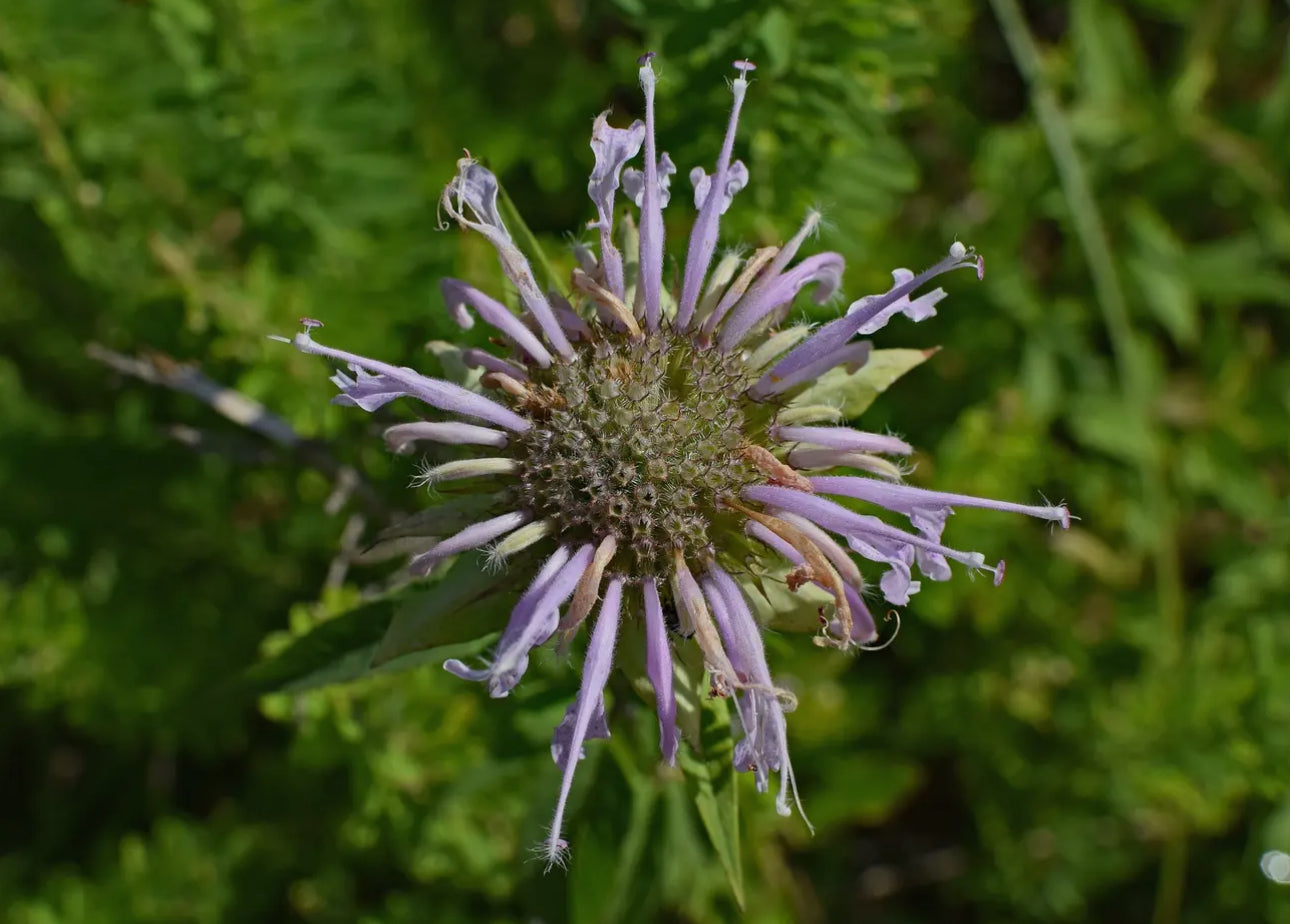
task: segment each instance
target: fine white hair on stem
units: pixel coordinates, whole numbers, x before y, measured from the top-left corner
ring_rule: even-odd
[[[530,860],[543,862],[544,866],[544,873],[550,873],[552,869],[557,867],[567,871],[570,854],[570,849],[567,841],[557,836],[553,836],[549,826],[546,835],[542,840],[530,846],[528,852]]]

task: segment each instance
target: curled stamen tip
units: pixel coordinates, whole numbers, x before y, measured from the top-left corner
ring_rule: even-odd
[[[307,317],[300,317],[299,322],[306,331],[324,327],[324,323],[319,320]]]
[[[644,67],[649,65],[657,55],[654,51],[648,51],[638,57],[637,62],[638,66]]]
[[[993,580],[994,586],[999,586],[1004,580],[1006,568],[1006,560],[1000,560],[993,573]]]

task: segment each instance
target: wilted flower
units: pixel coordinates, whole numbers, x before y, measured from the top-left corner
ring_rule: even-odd
[[[1065,506],[1026,506],[903,485],[901,467],[889,460],[913,451],[899,438],[840,426],[842,412],[819,397],[819,381],[833,369],[854,375],[870,357],[869,335],[900,313],[917,322],[933,315],[945,290],[920,291],[935,278],[958,267],[982,271],[982,259],[960,243],[921,274],[898,268],[891,290],[855,301],[844,315],[818,328],[781,325],[795,298],[808,285],[822,304],[839,287],[844,260],[835,252],[794,259],[821,219],[812,211],[788,243],[714,261],[721,217],[750,176],[732,153],[752,63],[738,62],[728,126],[714,171],[692,170],[696,214],[676,295],[664,282],[664,212],[675,167],[655,146],[655,74],[648,54],[639,61],[646,120],[621,129],[597,117],[590,142],[596,158],[587,189],[595,207],[598,256],[580,246],[569,298],[543,289],[500,215],[497,177],[471,158],[462,159],[440,202],[447,216],[491,241],[524,309],[521,316],[464,281],[442,281],[448,311],[465,328],[477,313],[510,348],[504,357],[476,349],[464,352],[493,396],[323,345],[312,337],[313,321],[292,341],[302,351],[332,358],[351,370],[335,374],[339,402],[372,411],[399,397],[415,397],[448,417],[390,426],[385,438],[399,452],[423,440],[475,448],[463,458],[424,470],[427,485],[469,479],[478,492],[470,526],[425,541],[409,565],[415,575],[467,550],[487,549],[487,564],[500,564],[528,547],[543,549],[540,567],[516,605],[489,662],[476,668],[452,659],[445,668],[503,698],[521,680],[533,649],[552,640],[565,647],[600,601],[586,650],[580,692],[555,731],[551,751],[564,776],[544,854],[551,864],[563,860],[562,817],[585,740],[608,735],[603,696],[620,630],[643,631],[664,759],[674,763],[678,746],[672,646],[691,640],[701,651],[713,695],[733,695],[742,732],[733,759],[765,791],[774,772],[780,775],[777,809],[787,815],[796,796],[784,719],[793,702],[770,672],[745,576],[781,556],[791,565],[784,580],[794,592],[813,584],[824,591],[818,644],[860,648],[877,637],[864,581],[852,553],[884,568],[877,586],[888,604],[904,605],[919,588],[912,570],[931,580],[948,580],[951,560],[1002,580],[1005,565],[942,543],[942,531],[953,508],[974,505],[1070,524]],[[847,497],[906,516],[916,532],[908,532],[828,497]],[[614,222],[619,189],[639,207],[639,222]],[[624,168],[644,148],[642,169]],[[839,468],[866,474],[821,474]]]

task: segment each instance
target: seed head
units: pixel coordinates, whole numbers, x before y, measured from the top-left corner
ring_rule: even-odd
[[[1004,565],[942,543],[946,521],[956,507],[974,506],[1024,514],[1070,526],[1066,507],[993,501],[904,485],[909,444],[895,437],[844,427],[841,396],[871,358],[870,335],[901,314],[913,322],[932,317],[946,291],[926,284],[956,268],[983,269],[979,255],[956,240],[944,258],[922,273],[897,268],[891,290],[852,302],[844,314],[819,328],[782,325],[797,296],[809,286],[820,304],[839,290],[844,266],[842,256],[827,251],[796,259],[821,222],[813,209],[787,243],[741,255],[728,249],[713,268],[722,217],[750,176],[733,152],[752,62],[737,62],[728,125],[712,174],[697,166],[690,174],[696,213],[676,292],[666,288],[663,215],[676,167],[655,147],[653,54],[639,60],[646,119],[618,129],[603,115],[594,121],[590,182],[600,252],[581,247],[567,293],[544,293],[499,213],[497,177],[467,155],[441,198],[442,213],[491,242],[523,308],[521,315],[464,281],[444,280],[441,287],[450,315],[465,328],[480,318],[497,332],[507,356],[472,348],[461,355],[485,373],[478,391],[320,344],[311,335],[322,324],[308,319],[290,343],[348,367],[332,378],[341,391],[335,402],[371,411],[407,396],[451,419],[399,423],[385,433],[394,452],[426,440],[459,447],[463,457],[424,468],[417,482],[433,486],[452,481],[452,499],[390,531],[402,541],[417,539],[411,572],[422,575],[451,555],[484,548],[482,567],[499,571],[521,549],[542,549],[542,564],[515,606],[491,660],[477,668],[451,659],[444,668],[503,697],[523,678],[532,649],[553,640],[563,647],[590,621],[580,692],[555,730],[551,755],[564,774],[553,823],[542,852],[549,864],[562,865],[567,847],[560,834],[572,778],[586,740],[608,736],[603,697],[618,635],[644,625],[648,677],[655,691],[663,758],[673,764],[678,746],[671,646],[695,643],[703,657],[710,695],[732,697],[742,731],[733,759],[764,791],[779,773],[778,810],[787,815],[798,797],[785,735],[792,698],[774,682],[748,598],[776,570],[788,589],[820,599],[820,644],[873,651],[877,629],[865,598],[879,593],[891,605],[905,605],[924,579],[947,580],[951,560],[1002,579]],[[909,518],[908,531],[829,497],[844,497]],[[619,189],[639,208],[638,221],[617,221]],[[883,569],[876,588],[863,577],[855,556]],[[626,166],[644,150],[642,169]]]

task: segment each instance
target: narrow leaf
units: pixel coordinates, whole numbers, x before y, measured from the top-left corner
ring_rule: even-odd
[[[283,651],[243,672],[223,693],[256,695],[279,690],[300,691],[355,680],[373,673],[404,670],[449,657],[470,656],[483,648],[502,623],[515,598],[515,579],[488,575],[472,559],[459,557],[444,577],[432,583],[415,585],[361,605],[328,620],[295,640]]]
[[[701,738],[699,748],[681,748],[679,759],[699,816],[726,874],[732,895],[742,910],[745,901],[739,832],[738,805],[738,789],[733,760],[734,747],[728,702],[723,698],[712,697],[703,700]]]
[[[269,659],[258,663],[242,673],[233,684],[235,692],[253,695],[279,690],[303,678],[358,655],[364,651],[371,652],[389,624],[397,605],[398,595],[394,594],[366,603],[326,621],[294,641],[285,649]]]
[[[409,597],[398,606],[374,654],[372,666],[377,667],[402,656],[446,645],[459,644],[501,628],[518,595],[516,575],[526,571],[521,567],[512,568],[506,575],[492,575],[483,570],[473,555],[459,557],[445,576],[418,595]]]

